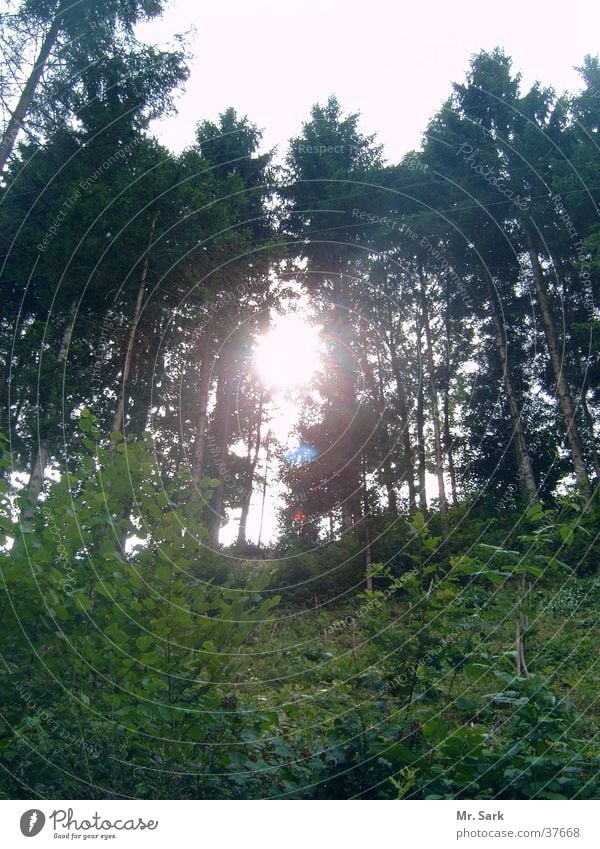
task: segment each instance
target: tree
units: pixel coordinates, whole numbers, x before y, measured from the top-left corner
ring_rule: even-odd
[[[556,215],[550,186],[548,153],[556,148],[555,138],[562,126],[563,114],[559,104],[555,106],[552,92],[535,85],[525,96],[519,96],[519,76],[511,77],[509,59],[498,50],[490,54],[483,52],[474,59],[466,86],[455,86],[459,107],[467,119],[482,129],[485,139],[485,146],[495,152],[497,170],[505,174],[512,202],[504,218],[515,220],[522,236],[522,245],[528,256],[558,398],[577,482],[583,492],[589,492],[589,481],[576,407],[567,375],[540,255],[544,242],[542,235]],[[524,169],[522,162],[533,164]],[[552,252],[547,258],[552,261]]]
[[[19,49],[19,71],[23,70],[30,49],[36,52],[0,140],[0,171],[4,171],[20,131],[28,128],[31,118],[39,119],[42,126],[51,118],[50,129],[62,128],[73,115],[89,126],[93,114],[96,130],[106,129],[107,123],[98,128],[98,114],[102,115],[104,104],[108,101],[113,122],[122,116],[129,120],[128,110],[134,97],[136,111],[146,111],[146,120],[164,111],[170,90],[186,77],[181,53],[162,52],[142,47],[135,38],[134,28],[139,21],[152,19],[162,13],[161,0],[103,0],[99,3],[88,0],[23,0],[16,13],[4,16],[2,23],[7,30],[8,42]],[[121,115],[115,116],[115,108],[120,108]]]

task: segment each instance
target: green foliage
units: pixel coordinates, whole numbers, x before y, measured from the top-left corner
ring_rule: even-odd
[[[241,721],[229,682],[232,661],[255,623],[267,619],[277,598],[262,599],[260,579],[242,591],[213,587],[204,574],[202,541],[206,528],[184,508],[175,514],[171,508],[178,491],[163,491],[148,439],[103,445],[93,419],[85,410],[80,421],[83,447],[59,481],[52,484],[29,527],[15,524],[9,502],[4,505],[3,528],[15,543],[2,555],[3,603],[2,632],[3,656],[10,660],[2,667],[2,712],[6,726],[0,745],[4,765],[15,775],[5,792],[19,794],[22,786],[46,796],[81,795],[78,764],[84,753],[83,780],[111,794],[195,796],[215,793],[213,773],[232,771],[231,764],[244,764],[245,750],[239,739]],[[145,540],[126,557],[120,540],[142,531]],[[137,512],[123,519],[132,485],[137,495]],[[272,725],[273,717],[254,714],[253,725]]]
[[[407,568],[398,574],[380,562],[372,565],[377,590],[358,594],[353,608],[314,610],[319,630],[309,631],[266,590],[275,577],[268,568],[254,570],[243,585],[224,587],[226,566],[202,547],[207,532],[192,501],[184,499],[184,476],[166,492],[157,473],[150,437],[104,440],[88,410],[79,419],[80,449],[27,522],[17,523],[8,487],[3,488],[2,530],[13,546],[2,554],[3,614],[0,620],[3,733],[0,737],[1,760],[15,777],[2,783],[4,796],[39,795],[69,798],[93,795],[193,798],[349,798],[594,798],[598,755],[593,718],[578,717],[574,696],[593,702],[593,682],[586,691],[577,683],[592,661],[594,642],[583,644],[566,669],[562,659],[571,637],[544,633],[545,618],[592,616],[594,582],[581,583],[560,565],[552,546],[580,521],[576,510],[561,516],[533,510],[530,528],[519,537],[515,550],[485,544],[474,555],[440,555],[440,539],[418,513],[405,525]],[[511,619],[522,604],[520,585],[524,573],[532,583],[526,609],[537,618],[530,640],[530,676],[514,676]],[[265,681],[257,693],[240,686],[242,679]],[[328,557],[343,561],[347,548],[331,546]],[[134,511],[127,513],[132,486],[137,495]],[[125,555],[122,539],[139,539]],[[302,595],[287,600],[295,610]]]

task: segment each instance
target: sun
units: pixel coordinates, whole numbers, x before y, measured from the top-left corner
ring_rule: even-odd
[[[266,387],[275,390],[284,390],[306,385],[312,379],[319,367],[321,354],[320,345],[320,328],[294,316],[283,316],[276,319],[273,328],[266,334],[258,339],[255,351],[256,370]]]

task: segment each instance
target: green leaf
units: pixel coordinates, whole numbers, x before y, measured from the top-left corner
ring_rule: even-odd
[[[90,610],[90,604],[89,600],[87,596],[81,593],[77,593],[74,597],[77,604],[85,611]]]
[[[135,641],[136,646],[143,652],[145,652],[149,649],[154,646],[155,643],[154,638],[148,635],[144,635],[137,638]]]
[[[568,525],[561,525],[559,528],[559,533],[562,540],[568,547],[572,544],[574,536],[574,532],[572,527]]]
[[[159,564],[156,569],[155,573],[157,578],[162,581],[168,582],[171,578],[172,574],[171,568],[165,564]]]

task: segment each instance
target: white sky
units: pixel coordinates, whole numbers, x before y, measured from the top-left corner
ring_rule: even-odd
[[[471,53],[501,45],[513,57],[515,69],[523,71],[525,84],[538,79],[560,90],[579,88],[579,77],[572,67],[580,65],[585,53],[599,53],[600,4],[592,0],[515,0],[452,2],[394,2],[390,0],[306,0],[297,3],[286,0],[170,0],[162,20],[140,27],[140,34],[149,41],[164,43],[174,33],[197,29],[189,41],[191,75],[178,102],[179,115],[153,127],[166,146],[176,151],[193,141],[194,126],[199,119],[213,119],[230,105],[265,130],[265,146],[279,145],[283,154],[288,138],[297,133],[312,104],[335,92],[346,111],[361,111],[364,131],[377,133],[389,159],[396,160],[417,145],[428,121],[448,94],[451,81],[463,81]]]
[[[196,29],[188,41],[191,74],[183,94],[177,101],[178,115],[154,124],[153,130],[167,147],[176,152],[193,142],[196,123],[202,119],[214,119],[230,105],[264,130],[263,148],[278,146],[282,157],[290,137],[297,134],[313,103],[336,94],[344,110],[362,113],[361,130],[377,134],[388,159],[396,162],[409,150],[418,147],[427,123],[449,93],[451,81],[463,81],[472,53],[500,45],[513,57],[514,69],[522,72],[525,87],[537,79],[559,91],[579,89],[580,79],[573,67],[580,65],[586,53],[599,53],[600,5],[592,0],[500,0],[496,2],[394,2],[390,0],[306,0],[292,3],[287,0],[170,0],[161,20],[139,27],[139,34],[149,42],[166,45],[174,34]],[[275,487],[268,492],[262,541],[273,537],[278,498]],[[255,493],[248,525],[249,538],[257,540],[261,496]],[[232,541],[237,533],[238,510],[220,536],[223,542]]]

